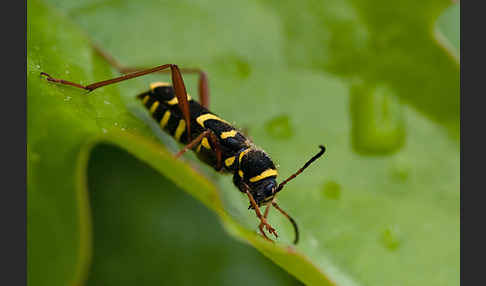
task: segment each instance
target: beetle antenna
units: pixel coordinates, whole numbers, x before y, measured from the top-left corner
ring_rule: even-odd
[[[308,166],[324,154],[325,150],[326,150],[324,146],[323,145],[319,145],[320,151],[308,161],[304,164],[304,166],[285,180],[279,184],[275,192],[276,193],[282,190],[285,184],[286,184],[293,179],[298,175],[304,171]]]

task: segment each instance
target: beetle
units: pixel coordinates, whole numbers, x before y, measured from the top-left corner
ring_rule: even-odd
[[[171,135],[175,140],[185,145],[175,156],[179,157],[188,150],[193,150],[201,161],[211,166],[218,172],[233,174],[233,182],[239,191],[247,195],[250,203],[249,209],[253,209],[260,221],[259,229],[264,238],[270,240],[263,229],[278,238],[276,230],[266,221],[271,205],[285,216],[293,225],[295,233],[294,244],[298,243],[299,237],[298,226],[294,219],[279,206],[275,200],[277,193],[281,191],[286,184],[300,174],[313,162],[324,154],[325,146],[319,145],[320,151],[309,160],[293,174],[278,185],[276,179],[278,174],[277,169],[271,158],[266,152],[259,148],[246,136],[232,125],[209,110],[209,95],[208,78],[205,72],[199,69],[180,69],[176,64],[166,64],[147,69],[125,68],[120,65],[110,56],[95,46],[95,50],[124,75],[106,80],[84,85],[62,79],[52,77],[44,72],[40,72],[48,81],[71,86],[90,91],[115,83],[157,72],[166,72],[170,71],[172,84],[163,82],[152,83],[149,90],[139,94],[137,97],[164,131]],[[199,103],[187,94],[182,73],[197,73],[199,77]],[[264,213],[259,209],[263,206],[267,206]]]

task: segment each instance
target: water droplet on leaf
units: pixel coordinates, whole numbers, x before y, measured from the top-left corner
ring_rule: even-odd
[[[388,249],[392,251],[396,250],[400,245],[401,243],[401,235],[399,230],[398,227],[394,226],[389,226],[382,232],[381,237],[381,241],[384,246]]]
[[[402,104],[399,99],[394,90],[385,84],[372,84],[365,83],[354,85],[351,90],[351,100],[350,104],[352,125],[352,146],[359,154],[366,155],[386,155],[395,153],[404,145],[406,134],[405,123]]]
[[[338,200],[340,198],[341,192],[341,185],[334,181],[328,181],[323,185],[322,190],[323,193],[326,198],[334,200]]]

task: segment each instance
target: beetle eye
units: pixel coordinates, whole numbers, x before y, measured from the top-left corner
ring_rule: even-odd
[[[265,193],[268,196],[273,194],[273,190],[275,187],[275,183],[271,182],[269,183],[264,187]]]

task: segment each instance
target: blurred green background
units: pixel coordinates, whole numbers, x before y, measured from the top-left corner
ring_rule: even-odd
[[[373,1],[369,0],[295,1],[126,1],[116,0],[94,1],[28,0],[27,58],[28,142],[28,285],[343,285],[459,285],[459,5],[448,1]],[[274,211],[269,218],[281,236],[275,245],[258,239],[256,216],[247,210],[248,202],[232,185],[230,176],[220,176],[197,162],[191,154],[176,162],[167,151],[181,148],[160,130],[133,96],[146,89],[151,81],[170,80],[166,75],[154,75],[89,92],[48,83],[39,76],[40,71],[77,82],[90,83],[117,75],[88,45],[92,41],[127,66],[153,66],[166,63],[202,68],[209,73],[212,111],[241,128],[278,163],[280,176],[285,178],[316,152],[319,144],[327,145],[327,154],[279,194],[279,204],[296,218],[301,230],[301,242],[295,248],[290,246],[294,234],[288,222]],[[196,95],[197,78],[191,75],[184,76],[190,93]]]

